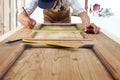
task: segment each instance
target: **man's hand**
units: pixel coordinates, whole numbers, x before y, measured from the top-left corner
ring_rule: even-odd
[[[98,27],[93,23],[92,22],[89,26],[85,26],[84,29],[86,33],[91,34],[98,34],[100,32],[100,28]]]
[[[31,20],[28,19],[27,21],[28,23],[26,27],[30,28],[28,29],[33,29],[36,23],[36,21],[35,20],[31,18]]]
[[[83,26],[86,33],[93,34],[98,34],[100,30],[100,28],[98,27],[93,23],[90,24],[90,19],[86,12],[81,12],[78,16],[81,18],[82,22],[82,26]]]
[[[30,18],[27,17],[23,11],[21,14],[20,12],[18,19],[20,23],[29,29],[33,29],[36,23],[36,21],[34,19]]]

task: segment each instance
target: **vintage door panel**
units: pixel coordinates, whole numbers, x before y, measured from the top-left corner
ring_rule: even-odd
[[[52,79],[59,80],[112,80],[111,76],[109,74],[99,60],[91,49],[77,49],[73,50],[67,49],[49,48],[33,48],[29,49],[26,49],[22,54],[20,57],[8,72],[4,78],[4,80],[12,79],[13,80],[22,80],[20,79],[27,80],[54,80]]]
[[[85,38],[85,36],[81,34],[83,33],[81,32],[37,32],[33,34],[36,34],[32,37],[35,39],[56,39],[54,40],[58,39],[63,40],[61,39],[66,40],[81,40]],[[53,25],[49,24],[45,24],[38,27],[42,30],[47,29],[54,29],[52,30],[57,29],[61,30],[62,28],[62,30],[69,29],[77,29],[77,25],[73,24],[75,25],[71,24],[68,24],[70,25],[66,24],[60,26],[60,24]]]
[[[28,79],[35,80],[62,80],[112,80],[119,80],[120,78],[120,70],[119,53],[119,48],[120,46],[108,38],[102,33],[95,35],[91,35],[84,33],[60,33],[57,36],[58,33],[36,33],[29,30],[25,28],[24,28],[19,31],[7,39],[8,40],[12,40],[20,38],[27,39],[34,39],[42,41],[51,41],[55,42],[62,43],[79,46],[85,44],[92,44],[95,46],[92,48],[86,49],[88,48],[71,49],[57,48],[40,46],[40,44],[35,44],[27,47],[33,47],[29,49],[28,49],[25,44],[23,44],[24,46],[19,45],[19,44],[8,46],[4,46],[2,45],[6,40],[1,43],[0,44],[0,79],[7,80],[9,79],[14,80]],[[49,29],[47,28],[61,29],[66,28],[77,29],[78,25],[76,24],[43,24],[40,26],[38,26],[38,29]],[[112,46],[109,46],[108,43],[112,43]],[[115,50],[116,45],[118,50]],[[47,39],[45,36],[42,35],[47,35]],[[115,55],[115,56],[112,55],[116,54]]]

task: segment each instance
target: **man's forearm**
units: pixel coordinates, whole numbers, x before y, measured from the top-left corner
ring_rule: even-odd
[[[83,27],[91,25],[90,24],[90,19],[86,12],[83,12],[79,14],[80,19],[81,17]]]
[[[27,17],[23,12],[21,13],[20,13],[18,17],[18,21],[23,25],[26,26],[27,24]]]

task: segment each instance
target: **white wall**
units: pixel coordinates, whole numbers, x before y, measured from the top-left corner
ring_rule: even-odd
[[[119,0],[88,0],[89,2],[89,4],[93,4],[97,3],[100,4],[101,8],[111,8],[111,10],[114,14],[114,16],[108,17],[98,17],[90,16],[91,22],[93,22],[94,23],[100,27],[101,27],[101,31],[105,33],[107,35],[112,39],[119,43],[120,43],[120,4],[119,6],[120,2]],[[90,8],[90,5],[89,6]]]
[[[115,14],[115,15],[120,17],[120,0],[88,0],[89,6],[90,8],[90,4],[95,4],[96,3],[100,4],[101,8],[111,8],[111,9]]]

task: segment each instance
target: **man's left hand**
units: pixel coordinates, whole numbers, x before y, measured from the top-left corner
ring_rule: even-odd
[[[100,32],[100,28],[98,27],[93,23],[92,22],[89,26],[85,26],[84,29],[86,33],[91,34],[98,34]]]

